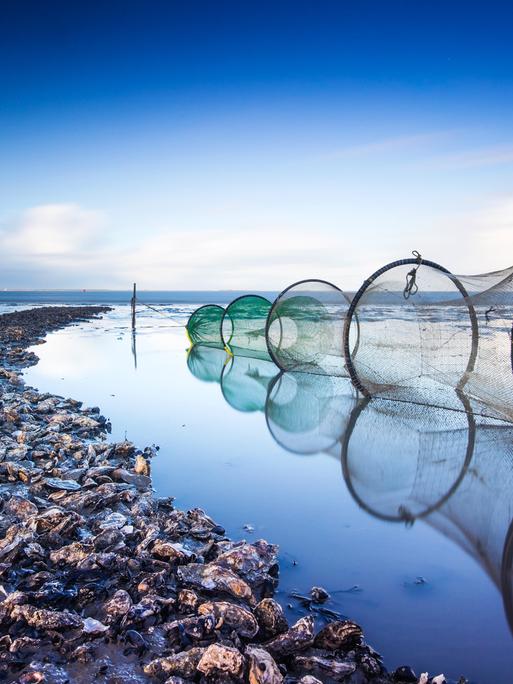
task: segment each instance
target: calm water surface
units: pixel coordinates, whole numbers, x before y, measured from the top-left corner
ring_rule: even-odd
[[[173,495],[181,508],[201,506],[234,537],[272,541],[280,545],[281,575],[278,599],[291,604],[288,617],[293,620],[302,610],[288,595],[293,589],[306,594],[314,584],[325,586],[333,596],[329,607],[362,623],[369,642],[383,654],[388,669],[404,664],[457,679],[461,673],[481,684],[513,682],[513,641],[506,615],[511,601],[509,525],[513,515],[512,429],[492,424],[474,424],[464,413],[447,417],[439,411],[421,414],[403,407],[357,406],[351,390],[340,381],[273,377],[276,370],[264,362],[238,358],[224,366],[226,358],[216,349],[187,357],[184,328],[171,326],[183,323],[196,305],[178,304],[140,315],[134,351],[127,307],[119,306],[104,319],[50,334],[47,344],[35,348],[41,362],[26,372],[26,382],[42,390],[82,399],[87,405],[98,405],[111,420],[114,440],[128,438],[141,447],[154,443],[161,449],[153,464],[153,483],[158,495]]]

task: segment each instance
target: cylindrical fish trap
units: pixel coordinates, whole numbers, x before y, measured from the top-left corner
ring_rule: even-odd
[[[208,304],[197,308],[191,315],[186,325],[186,330],[189,338],[192,344],[201,344],[221,348],[224,346],[221,334],[221,324],[224,312],[224,308],[218,305]]]
[[[424,390],[427,404],[431,393],[434,404],[441,385],[462,389],[473,369],[477,353],[478,337],[478,325],[471,299],[461,281],[443,267],[433,262],[419,258],[396,261],[380,269],[366,280],[353,298],[347,314],[344,329],[344,350],[346,365],[354,385],[366,396],[371,396],[388,387],[409,387]],[[358,330],[358,348],[356,354],[351,345],[356,326]]]
[[[265,336],[266,323],[268,314],[271,307],[271,302],[260,295],[244,295],[232,301],[226,308],[222,317],[220,329],[223,342],[225,346],[233,354],[250,356],[269,359]]]
[[[344,322],[350,303],[348,297],[336,286],[326,281],[313,279],[300,281],[285,289],[275,300],[268,317],[266,331],[268,348],[271,357],[281,370],[288,371],[343,376],[347,376],[344,358],[343,338]],[[357,345],[358,331],[356,323],[351,330],[350,348],[354,352]]]

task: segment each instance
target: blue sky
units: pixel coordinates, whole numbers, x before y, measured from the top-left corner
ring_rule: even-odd
[[[493,270],[513,264],[513,8],[509,3],[435,2],[195,2],[153,1],[27,2],[3,2],[0,11],[0,250],[3,254],[0,287],[125,287],[136,279],[141,288],[281,288],[300,278],[321,277],[349,290],[384,262],[405,256],[413,249],[461,274]]]

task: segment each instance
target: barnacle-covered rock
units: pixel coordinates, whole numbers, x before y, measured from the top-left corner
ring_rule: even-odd
[[[97,620],[93,618],[89,617],[83,620],[82,630],[86,634],[95,635],[99,635],[104,633],[108,630],[108,626]]]
[[[248,678],[250,684],[281,684],[283,681],[283,676],[273,658],[267,651],[262,648],[254,647],[246,647],[246,655],[249,659],[249,665]]]
[[[258,633],[258,624],[252,613],[246,609],[233,603],[225,601],[210,601],[204,603],[199,606],[198,611],[200,615],[214,615],[216,622],[216,629],[220,629],[225,626],[234,631],[240,636],[246,638],[252,638]]]
[[[347,650],[361,643],[363,633],[359,625],[349,620],[335,621],[328,624],[319,632],[315,638],[315,645],[316,647],[332,651],[341,650]]]
[[[15,653],[21,655],[25,655],[32,654],[36,652],[41,648],[42,644],[41,640],[25,636],[14,639],[11,643],[9,647],[9,653]]]
[[[190,563],[177,569],[177,577],[180,582],[191,587],[208,591],[225,593],[241,599],[253,600],[253,595],[251,589],[247,583],[230,570],[215,563],[211,563],[206,565]]]
[[[81,485],[76,481],[71,479],[51,478],[45,478],[44,482],[46,486],[52,489],[61,490],[76,491],[81,489]]]
[[[213,635],[216,624],[216,620],[212,614],[205,614],[207,615],[195,616],[181,619],[165,624],[164,629],[170,643],[176,643],[185,644],[191,641],[200,641],[207,639]]]
[[[249,584],[255,585],[259,585],[265,580],[277,574],[278,570],[277,555],[278,551],[278,547],[263,540],[259,540],[251,544],[244,542],[233,543],[231,542],[219,543],[219,549],[226,549],[217,557],[216,562],[220,565],[229,568],[246,579]]]
[[[188,561],[195,560],[196,556],[193,552],[183,546],[183,544],[176,542],[171,542],[157,539],[152,546],[151,550],[152,554],[170,561],[170,562],[181,563]]]
[[[133,605],[133,601],[127,591],[119,588],[113,595],[103,606],[103,612],[105,616],[105,621],[110,624],[123,617],[129,612]]]
[[[314,643],[314,619],[310,616],[305,616],[297,621],[287,632],[279,635],[265,644],[265,648],[270,652],[272,656],[279,659],[296,653],[305,649]]]
[[[392,674],[392,679],[395,681],[407,684],[412,684],[417,682],[418,680],[417,676],[414,671],[410,666],[405,665],[397,668]]]
[[[260,630],[260,634],[263,639],[270,639],[288,630],[289,627],[282,606],[273,599],[269,598],[264,598],[256,606],[254,610],[254,614],[257,620]]]
[[[238,678],[242,676],[245,661],[243,656],[237,649],[219,644],[213,644],[206,649],[197,665],[198,670],[207,676],[228,674],[234,677]]]
[[[14,606],[11,612],[11,618],[15,620],[18,619],[23,619],[29,626],[45,630],[62,630],[82,628],[83,624],[83,620],[79,616],[68,611],[56,611],[38,608],[28,604],[23,604]]]
[[[150,465],[148,460],[141,454],[137,454],[136,457],[134,467],[134,472],[139,475],[150,476]]]
[[[295,669],[300,672],[310,672],[315,676],[324,677],[328,677],[333,680],[338,681],[342,681],[355,672],[357,666],[355,662],[328,658],[317,655],[306,654],[304,655],[296,655],[293,661]]]
[[[310,591],[310,594],[314,603],[324,603],[330,598],[330,594],[322,587],[317,586],[313,586]]]
[[[365,674],[371,677],[375,677],[381,674],[384,670],[381,656],[373,649],[369,645],[364,645],[356,649],[355,654],[360,667]]]
[[[195,508],[187,511],[187,523],[190,535],[198,539],[205,540],[209,539],[214,534],[220,535],[224,534],[224,529],[220,526],[201,509],[199,508]]]
[[[201,602],[196,592],[192,590],[186,589],[181,589],[178,594],[177,601],[178,609],[182,612],[187,613],[196,612]]]
[[[34,503],[21,496],[12,496],[5,502],[3,512],[7,515],[20,520],[26,520],[38,513],[38,508]]]
[[[0,540],[0,560],[4,560],[17,554],[21,551],[22,547],[34,539],[34,534],[30,530],[18,525],[13,525],[8,529],[4,538]]]
[[[180,652],[170,656],[158,658],[147,664],[144,668],[145,674],[163,680],[170,676],[177,676],[185,678],[192,678],[196,675],[198,664],[206,649],[201,647],[194,647],[188,650]]]

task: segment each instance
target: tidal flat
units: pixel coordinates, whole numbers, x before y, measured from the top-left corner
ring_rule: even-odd
[[[321,587],[313,587],[307,596],[299,596],[304,614],[290,625],[282,606],[273,597],[279,583],[278,546],[266,541],[233,541],[226,536],[224,528],[201,509],[177,510],[171,497],[155,497],[151,478],[152,461],[162,457],[155,446],[139,449],[128,441],[109,442],[110,424],[97,407],[83,408],[80,401],[38,391],[25,385],[20,371],[37,362],[37,356],[26,348],[43,342],[46,332],[106,314],[107,307],[44,307],[0,316],[1,441],[0,446],[0,575],[2,579],[0,603],[0,674],[6,682],[122,682],[166,681],[175,684],[187,681],[274,683],[299,681],[404,682],[417,682],[417,676],[406,665],[389,674],[378,653],[365,641],[362,627],[325,606],[330,595]]]

